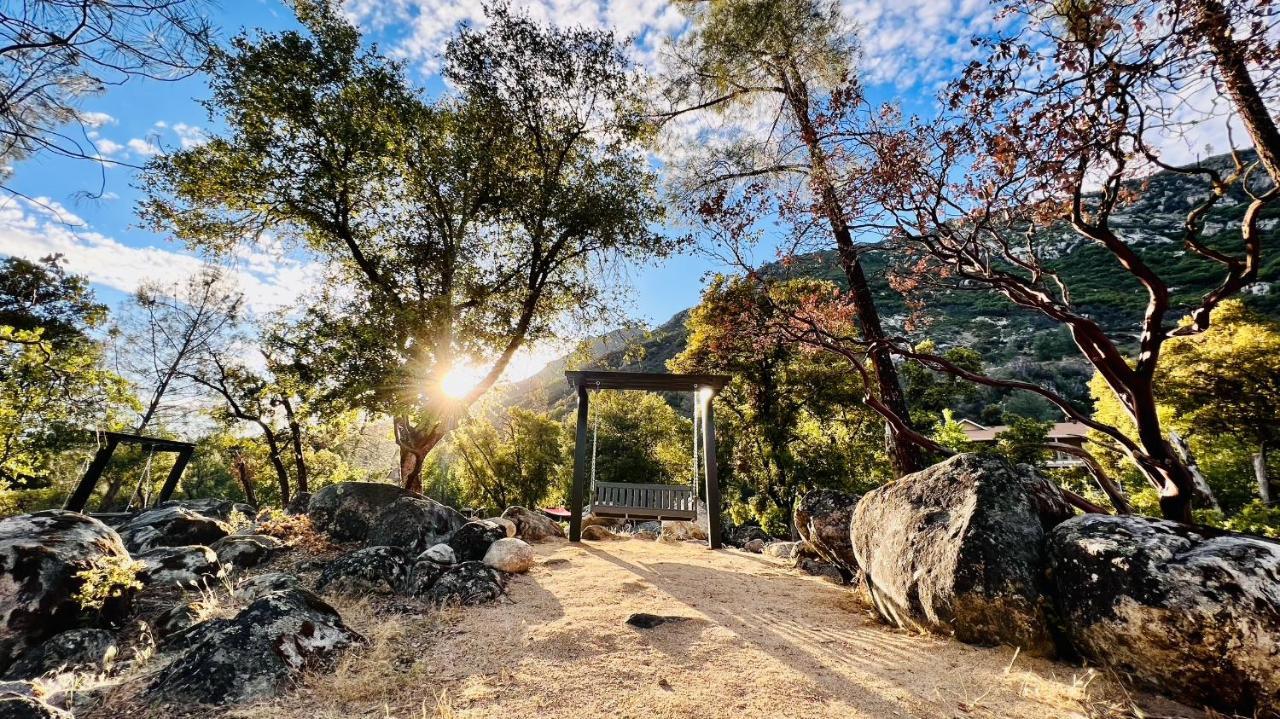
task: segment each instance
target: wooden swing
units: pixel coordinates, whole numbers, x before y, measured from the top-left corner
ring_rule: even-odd
[[[692,482],[690,486],[601,482],[596,481],[596,440],[598,436],[598,420],[591,438],[590,485],[588,511],[595,516],[626,519],[693,521],[697,515],[699,465],[706,482],[706,498],[710,522],[709,542],[714,549],[721,546],[720,533],[718,472],[715,459],[715,442],[712,400],[730,379],[721,375],[692,375],[644,373],[581,371],[565,373],[569,384],[577,390],[578,404],[574,475],[571,497],[570,541],[580,541],[584,477],[587,473],[585,458],[589,411],[589,390],[612,389],[658,391],[692,391],[694,395],[694,422]],[[700,455],[699,435],[702,439]]]

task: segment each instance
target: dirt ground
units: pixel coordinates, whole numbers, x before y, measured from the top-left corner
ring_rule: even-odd
[[[827,717],[879,719],[893,717],[1127,717],[1136,703],[1151,717],[1201,717],[1199,713],[1141,694],[1127,694],[1116,682],[1089,669],[1019,656],[1007,648],[977,648],[938,638],[894,631],[880,625],[851,590],[798,574],[779,561],[731,550],[712,551],[697,543],[670,544],[629,540],[577,545],[561,542],[537,546],[540,565],[511,582],[508,599],[494,605],[438,613],[384,599],[329,597],[352,625],[371,640],[369,648],[350,654],[335,673],[316,674],[290,694],[270,702],[229,711],[228,717],[293,719],[471,717]],[[686,618],[650,629],[628,627],[624,620],[637,611]]]

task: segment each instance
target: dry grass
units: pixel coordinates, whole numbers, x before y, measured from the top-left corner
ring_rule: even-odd
[[[368,646],[348,654],[333,673],[309,675],[295,691],[264,703],[228,710],[223,715],[240,719],[407,719],[529,716],[594,717],[897,717],[1078,718],[1103,719],[1206,716],[1145,695],[1130,695],[1112,678],[1092,670],[1021,656],[1006,648],[979,648],[883,628],[849,590],[794,573],[778,562],[734,551],[711,552],[699,545],[627,541],[575,546],[562,542],[538,546],[542,564],[512,582],[509,599],[492,606],[436,613],[409,599],[329,597],[351,625],[370,639]],[[689,620],[640,631],[623,624],[633,611],[682,616]]]

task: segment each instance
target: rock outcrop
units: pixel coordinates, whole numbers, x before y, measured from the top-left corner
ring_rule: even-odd
[[[890,624],[952,635],[964,642],[980,644],[1010,644],[1035,655],[1053,655],[1056,649],[1047,613],[1051,603],[1045,594],[1045,526],[1061,518],[1051,511],[1043,515],[1046,500],[1052,506],[1052,485],[1025,465],[1015,469],[998,459],[966,453],[866,493],[852,513],[852,547],[877,610]]]
[[[847,581],[859,576],[859,566],[853,550],[850,529],[854,509],[860,500],[861,496],[832,489],[819,489],[807,493],[797,501],[793,514],[793,519],[797,532],[823,559],[841,569]]]
[[[1056,595],[1070,641],[1081,654],[1190,704],[1210,705],[1229,713],[1252,716],[1268,707],[1280,712],[1280,544],[1241,535],[1209,531],[1176,523],[1133,516],[1084,515],[1060,524],[1049,536],[1048,553]]]
[[[204,620],[208,612],[203,602],[196,601],[178,603],[154,618],[150,624],[153,635],[158,639],[162,640],[188,629]]]
[[[684,521],[662,521],[659,540],[671,542],[695,540],[702,541],[707,540],[707,533],[695,523]]]
[[[613,517],[602,517],[589,513],[582,517],[581,526],[584,529],[591,526],[601,526],[611,529],[623,527],[626,523],[624,519]]]
[[[495,600],[501,595],[505,587],[505,579],[503,574],[479,561],[467,561],[452,567],[439,576],[423,596],[429,601],[438,605],[473,605],[485,603]]]
[[[208,545],[232,533],[231,527],[222,521],[196,512],[183,506],[170,505],[141,512],[119,527],[119,533],[129,551],[135,553],[142,552],[158,547],[178,547],[196,545]]]
[[[395,592],[404,584],[409,572],[408,556],[402,548],[396,547],[375,546],[358,549],[331,562],[323,569],[316,586],[317,591],[322,590],[334,583],[358,587],[363,590],[371,589]]]
[[[324,666],[334,660],[350,646],[364,641],[360,635],[346,627],[337,611],[315,595],[304,590],[292,589],[268,594],[256,600],[231,619],[215,619],[198,624],[174,638],[182,654],[155,676],[147,688],[148,695],[157,699],[215,705],[237,703],[271,696],[284,689],[305,669]]]
[[[0,719],[73,719],[72,714],[51,706],[33,697],[16,694],[0,694]]]
[[[236,583],[232,591],[234,597],[240,602],[249,603],[267,594],[288,589],[303,589],[301,581],[296,575],[283,572],[270,572],[246,578]]]
[[[102,561],[127,561],[129,557],[119,535],[100,521],[81,514],[59,509],[0,519],[0,669],[7,668],[14,659],[46,638],[81,624],[88,617],[75,597],[84,582],[77,574]],[[126,596],[108,600],[99,615],[107,620],[122,619],[130,604]]]
[[[609,541],[624,540],[629,537],[623,534],[617,533],[606,527],[601,525],[591,525],[582,529],[581,534],[581,539],[588,541]]]
[[[3,675],[4,681],[33,679],[52,672],[77,671],[102,672],[115,658],[118,648],[114,635],[106,630],[93,628],[72,629],[54,636],[20,656]]]
[[[334,539],[340,541],[365,541],[383,510],[402,497],[425,499],[419,495],[393,484],[370,482],[342,482],[326,486],[315,493],[309,502],[308,513],[316,530],[327,532]]]
[[[187,588],[194,588],[222,578],[225,574],[217,555],[210,547],[199,545],[189,546],[161,546],[136,555],[135,559],[143,564],[144,568],[139,575],[139,580],[148,585],[177,585]]]
[[[484,564],[499,571],[515,574],[527,572],[534,565],[536,557],[531,546],[519,538],[509,537],[497,540],[490,546],[483,559]]]
[[[157,508],[174,507],[180,507],[201,515],[223,521],[230,520],[233,514],[239,514],[245,517],[252,518],[257,514],[257,510],[251,505],[230,500],[213,498],[202,498],[198,499],[170,500],[160,504]]]
[[[457,511],[428,498],[402,496],[383,509],[377,516],[368,533],[368,543],[373,546],[389,546],[402,547],[409,555],[416,555],[436,544],[447,541],[454,531],[466,524],[466,519]]]
[[[758,540],[765,544],[775,540],[761,528],[754,525],[741,525],[727,530],[723,535],[725,543],[731,546],[743,548],[752,541]]]
[[[495,525],[503,529],[507,538],[516,538],[517,528],[514,522],[503,517],[489,517],[481,520]]]
[[[401,589],[403,593],[413,596],[425,596],[440,577],[455,565],[452,561],[443,561],[437,557],[441,557],[441,553],[428,550],[417,557],[409,569],[408,576]]]
[[[791,542],[778,541],[766,544],[763,550],[763,554],[770,557],[787,560],[795,558],[798,542]]]
[[[453,550],[457,562],[481,561],[493,543],[506,537],[506,529],[484,521],[473,521],[465,524],[454,532],[447,543]]]
[[[247,569],[263,563],[283,549],[284,543],[275,537],[259,534],[237,535],[225,537],[213,543],[210,547],[216,554],[219,562],[235,569]]]
[[[537,543],[556,538],[564,538],[565,534],[560,524],[540,513],[520,506],[507,507],[501,516],[513,522],[516,528],[515,536],[529,543]]]
[[[430,547],[419,555],[418,559],[427,559],[440,564],[449,565],[455,564],[457,561],[456,555],[451,547],[447,544],[442,543]]]

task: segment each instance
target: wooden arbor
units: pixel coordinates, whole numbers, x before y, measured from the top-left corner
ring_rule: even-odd
[[[567,371],[564,376],[577,393],[577,417],[573,481],[570,500],[570,541],[580,542],[587,468],[589,397],[590,390],[692,391],[703,418],[703,457],[702,470],[708,514],[708,540],[712,549],[721,547],[720,499],[713,408],[713,399],[731,379],[723,375],[704,375],[599,371]],[[631,485],[593,482],[591,505],[599,515],[639,519],[694,519],[697,501],[696,492],[684,488],[664,485]]]
[[[174,452],[178,455],[174,464],[168,475],[157,500],[157,504],[171,498],[183,471],[194,451],[195,445],[191,443],[152,437],[114,432],[103,432],[106,442],[100,447],[76,489],[66,503],[65,509],[78,512],[83,512],[108,462],[118,445],[122,443],[139,445],[148,452]]]

